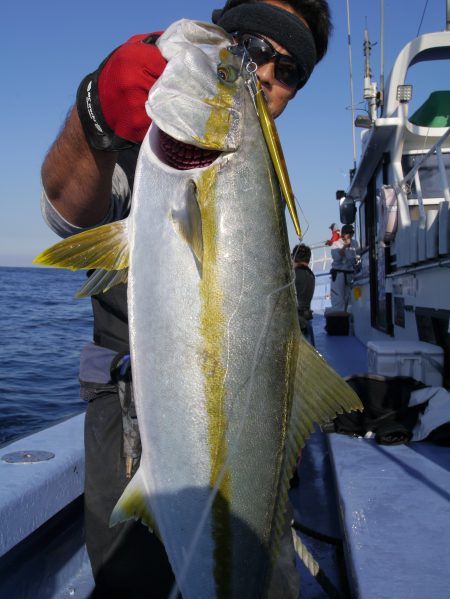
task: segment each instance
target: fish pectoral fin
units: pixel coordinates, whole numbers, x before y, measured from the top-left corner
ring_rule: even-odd
[[[202,272],[203,258],[203,233],[201,213],[196,194],[196,188],[195,183],[191,181],[186,194],[186,201],[184,206],[180,209],[171,211],[171,217],[173,224],[177,232],[183,240],[187,242],[194,256],[200,276]]]
[[[32,263],[74,270],[102,269],[107,271],[120,270],[128,267],[129,260],[127,219],[87,230],[62,240],[44,251],[34,259]]]
[[[140,467],[127,486],[113,510],[110,519],[109,525],[112,527],[119,523],[124,522],[130,519],[140,520],[148,527],[151,532],[158,534],[156,528],[153,517],[148,506],[148,501],[141,469]]]

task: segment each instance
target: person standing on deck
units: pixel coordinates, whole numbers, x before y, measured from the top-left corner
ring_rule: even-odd
[[[295,283],[297,299],[297,307],[299,322],[301,330],[304,335],[308,335],[308,322],[314,317],[311,308],[311,302],[314,294],[315,286],[315,276],[309,266],[311,258],[311,249],[303,244],[295,246],[292,252],[292,257],[294,262],[295,278]]]
[[[85,487],[86,542],[96,584],[92,598],[165,599],[172,589],[173,575],[163,547],[157,538],[138,522],[130,521],[109,529],[109,516],[139,463],[139,448],[137,444],[129,456],[124,456],[124,446],[130,444],[130,438],[124,438],[124,430],[135,430],[132,410],[122,410],[126,402],[120,394],[116,375],[130,377],[127,358],[129,352],[126,284],[121,284],[93,298],[94,326],[93,342],[84,348],[81,358],[80,375],[82,397],[88,401],[85,429],[86,470]],[[42,169],[42,208],[45,219],[54,232],[64,238],[87,229],[122,219],[130,212],[135,165],[140,145],[151,122],[144,108],[149,91],[164,69],[166,63],[155,44],[159,33],[134,36],[113,51],[94,72],[84,78],[78,89],[76,102],[60,134],[45,159]],[[234,36],[237,43],[244,45],[253,62],[272,116],[277,118],[308,79],[315,65],[326,52],[332,24],[327,0],[228,0],[224,8],[213,13],[213,22]],[[194,148],[166,138],[178,169],[201,166],[199,153]]]
[[[331,289],[330,289],[332,309],[336,311],[347,311],[351,294],[351,288],[353,281],[353,276],[359,265],[359,244],[353,239],[354,233],[354,229],[352,225],[343,225],[341,232],[341,237],[331,245],[331,252],[332,264],[330,272],[331,276]]]

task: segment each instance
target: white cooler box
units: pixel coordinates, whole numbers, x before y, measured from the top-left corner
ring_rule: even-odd
[[[388,376],[406,376],[411,377],[430,386],[443,386],[443,369],[444,359],[443,350],[440,346],[420,341],[369,341],[367,345],[368,351],[368,372]]]

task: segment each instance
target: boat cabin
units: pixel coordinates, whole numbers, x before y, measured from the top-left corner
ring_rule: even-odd
[[[413,342],[420,341],[438,345],[445,351],[444,384],[450,386],[450,194],[449,190],[450,160],[450,90],[434,89],[420,107],[410,114],[411,95],[415,92],[407,82],[411,67],[421,62],[421,68],[442,68],[442,73],[450,66],[450,30],[422,35],[407,44],[398,56],[388,81],[381,114],[375,114],[362,136],[359,166],[351,175],[351,182],[345,198],[341,200],[341,220],[345,223],[352,205],[357,207],[356,222],[361,250],[362,267],[354,284],[352,308],[355,336],[363,342],[396,340]]]

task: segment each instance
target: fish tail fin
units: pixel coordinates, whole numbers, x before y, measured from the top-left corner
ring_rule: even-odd
[[[150,531],[155,532],[155,527],[154,520],[149,508],[148,503],[146,488],[141,468],[140,467],[125,489],[112,512],[109,523],[110,527],[112,527],[119,523],[124,522],[130,519],[140,520],[148,527]]]
[[[87,230],[67,238],[46,249],[33,260],[34,264],[77,270],[101,269],[105,271],[121,271],[128,268],[129,261],[127,220],[123,220]],[[97,293],[111,287],[111,283],[117,284],[125,278],[104,273],[102,281],[99,276],[96,281],[95,292]],[[82,287],[81,296],[90,295],[90,286]]]

